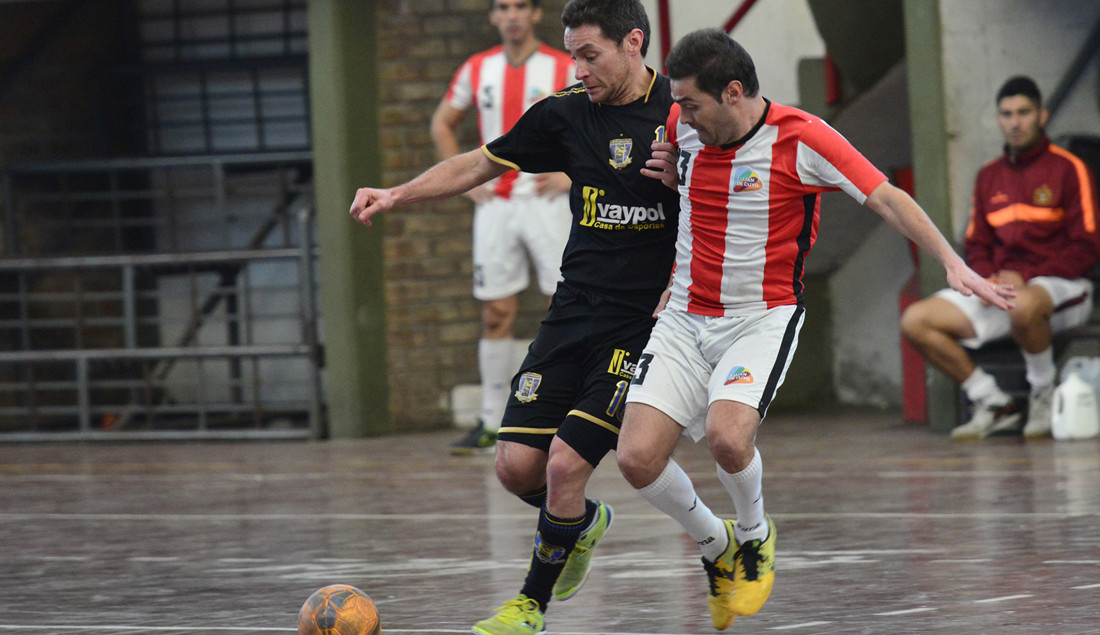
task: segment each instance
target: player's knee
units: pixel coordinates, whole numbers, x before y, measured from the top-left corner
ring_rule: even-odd
[[[746,439],[736,435],[725,435],[715,436],[707,435],[708,446],[715,461],[727,472],[734,473],[742,470],[748,467],[754,455],[755,447],[751,438]]]
[[[518,309],[508,302],[497,301],[485,303],[482,312],[482,324],[483,332],[486,337],[495,337],[500,338],[511,337]]]
[[[922,334],[928,327],[924,318],[924,308],[920,302],[908,306],[903,312],[900,319],[900,327],[902,336],[907,340],[911,342],[919,340]]]
[[[1024,299],[1018,301],[1015,307],[1009,310],[1008,314],[1013,330],[1019,331],[1034,328],[1049,320],[1049,315],[1044,312],[1042,308],[1038,303]]]
[[[583,481],[592,468],[576,453],[551,452],[547,465],[546,474],[547,481],[560,489]]]
[[[540,465],[538,470],[533,466],[515,460],[504,453],[498,452],[494,464],[496,475],[502,486],[509,492],[517,496],[521,496],[539,488],[544,485],[544,473]]]
[[[617,464],[622,474],[629,484],[636,489],[640,489],[654,482],[660,474],[659,467],[663,470],[663,466],[656,465],[657,461],[653,460],[643,452],[632,448],[621,448],[616,451]]]

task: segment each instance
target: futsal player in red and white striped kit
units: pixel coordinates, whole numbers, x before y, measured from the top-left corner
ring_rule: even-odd
[[[465,194],[475,203],[473,238],[474,297],[482,303],[482,331],[478,346],[478,364],[482,391],[478,425],[450,447],[453,454],[467,454],[493,449],[518,361],[515,353],[514,324],[518,311],[518,294],[528,286],[528,254],[534,266],[541,293],[550,297],[561,279],[560,266],[562,253],[570,231],[569,178],[562,173],[533,174],[511,171]],[[489,21],[499,30],[501,44],[471,56],[456,73],[431,122],[431,135],[442,160],[461,153],[455,131],[470,106],[476,107],[480,143],[488,143],[506,133],[532,104],[572,83],[576,67],[569,55],[538,40],[534,28],[543,16],[538,0],[490,0]]]
[[[760,94],[754,64],[746,51],[723,31],[706,28],[687,35],[674,46],[666,62],[674,103],[667,123],[668,143],[655,145],[647,174],[679,190],[681,207],[674,270],[666,301],[633,376],[617,451],[618,465],[626,478],[648,502],[675,519],[699,545],[710,588],[709,607],[715,629],[726,629],[737,616],[753,615],[764,605],[773,584],[776,529],[764,509],[761,457],[755,446],[756,433],[788,368],[803,320],[802,268],[817,235],[820,193],[840,189],[874,211],[943,264],[952,287],[1005,308],[1011,293],[974,272],[961,259],[913,199],[887,182],[887,178],[824,121],[803,111],[768,101]],[[718,478],[732,499],[737,521],[720,519],[698,497],[690,479],[671,457],[682,433],[696,441],[705,438],[717,465]]]

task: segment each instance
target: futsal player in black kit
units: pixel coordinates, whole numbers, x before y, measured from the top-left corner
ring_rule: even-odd
[[[400,205],[458,195],[511,169],[537,173],[563,171],[573,180],[569,198],[573,221],[561,264],[562,277],[548,312],[513,382],[496,449],[495,472],[506,489],[540,510],[531,566],[519,595],[472,628],[483,635],[530,635],[544,631],[544,614],[551,597],[564,601],[576,593],[589,575],[592,551],[612,522],[612,508],[585,495],[585,486],[602,457],[616,447],[627,387],[634,373],[654,322],[653,315],[670,278],[679,208],[678,193],[640,172],[650,158],[650,143],[662,137],[671,102],[668,79],[643,64],[649,41],[649,21],[639,0],[571,0],[562,12],[565,49],[576,59],[578,84],[534,104],[506,134],[478,149],[446,160],[406,184],[387,189],[359,188],[349,213],[366,226],[372,216]]]

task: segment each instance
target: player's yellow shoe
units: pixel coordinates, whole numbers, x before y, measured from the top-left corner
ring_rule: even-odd
[[[521,593],[514,599],[499,607],[495,615],[479,622],[472,627],[472,632],[484,635],[535,635],[544,633],[544,617],[536,601]]]
[[[765,515],[769,531],[768,536],[763,540],[751,540],[738,546],[735,556],[735,575],[733,583],[733,609],[737,615],[746,616],[753,615],[764,605],[772,590],[774,578],[776,528],[769,516]]]
[[[708,606],[712,619],[713,626],[719,630],[724,630],[731,625],[737,614],[733,606],[734,581],[735,569],[735,554],[737,550],[737,544],[734,537],[734,520],[724,520],[729,542],[727,549],[712,563],[703,558],[702,562],[707,575],[709,588],[708,597]]]
[[[572,597],[579,591],[586,581],[591,570],[592,558],[594,548],[606,533],[611,525],[613,517],[613,510],[611,506],[597,500],[597,509],[593,524],[580,536],[553,588],[553,597],[561,602]]]

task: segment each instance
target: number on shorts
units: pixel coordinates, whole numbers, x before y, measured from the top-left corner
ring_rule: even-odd
[[[653,354],[647,353],[642,354],[635,370],[632,382],[639,385],[643,383],[649,368],[649,365],[653,358]]]
[[[615,391],[610,402],[606,412],[607,415],[621,421],[623,415],[622,411],[629,384],[626,380],[617,382]]]

